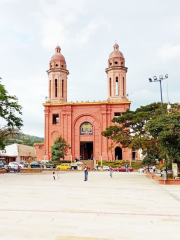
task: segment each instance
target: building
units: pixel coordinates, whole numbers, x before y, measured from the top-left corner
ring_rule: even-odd
[[[13,144],[12,144],[5,147],[5,150],[0,150],[0,160],[7,163],[5,164],[8,164],[10,162],[16,161],[18,162],[22,160],[28,161],[26,160],[33,161],[36,159],[35,147],[19,144],[15,144],[17,143]]]
[[[126,87],[126,74],[128,69],[125,65],[125,59],[123,55],[119,50],[119,45],[115,43],[113,52],[110,55],[108,61],[108,66],[105,70],[107,75],[108,97],[107,101],[91,102],[67,102],[67,82],[69,71],[67,70],[65,58],[61,53],[61,50],[59,46],[56,47],[55,52],[50,61],[48,70],[47,71],[49,82],[49,98],[47,102],[43,103],[45,115],[45,142],[40,144],[35,144],[37,156],[37,160],[47,159],[51,160],[51,147],[58,136],[62,135],[71,147],[68,151],[65,160],[71,160],[79,157],[83,160],[91,159],[95,158],[97,160],[113,160],[117,159],[128,160],[135,158],[135,154],[129,149],[122,148],[120,144],[116,144],[111,150],[112,141],[102,136],[101,132],[111,125],[114,125],[111,121],[114,117],[118,117],[123,112],[130,108],[131,101],[127,100]]]

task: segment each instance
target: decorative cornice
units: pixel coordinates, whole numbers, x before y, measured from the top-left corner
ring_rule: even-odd
[[[44,143],[34,143],[35,146],[40,146],[44,145]]]
[[[108,101],[92,102],[70,102],[54,103],[43,103],[42,105],[46,107],[49,106],[63,106],[78,105],[85,105],[83,106],[90,105],[103,105],[101,104],[105,105],[110,104],[110,105],[121,104],[131,104],[131,101],[125,100],[127,101]]]
[[[68,76],[69,72],[69,71],[61,68],[57,68],[55,69],[50,69],[46,71],[48,74],[52,72],[63,72],[67,74]]]
[[[106,73],[111,70],[122,69],[126,70],[127,73],[128,68],[123,66],[113,66],[109,68],[106,68],[105,71]]]

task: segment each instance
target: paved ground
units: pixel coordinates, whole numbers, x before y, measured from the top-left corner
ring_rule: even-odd
[[[143,174],[133,173],[113,173],[113,179],[110,179],[108,172],[89,172],[89,181],[83,182],[83,172],[64,172],[60,174],[60,178],[53,182],[52,173],[30,175],[26,174],[0,174],[0,194],[0,240],[29,239],[37,240],[41,239],[46,240],[117,240],[148,240],[157,239],[163,240],[180,239],[180,186],[159,186]]]

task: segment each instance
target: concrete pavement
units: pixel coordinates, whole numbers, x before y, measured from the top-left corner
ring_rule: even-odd
[[[83,172],[59,172],[60,178],[54,181],[51,173],[33,174],[35,175],[23,174],[0,174],[1,189],[0,206],[0,240],[24,239],[45,240],[123,240],[142,240],[159,239],[168,240],[180,237],[180,186],[159,186],[143,174],[135,173],[113,173],[113,180],[109,176],[109,172],[89,172],[89,181],[83,182]]]

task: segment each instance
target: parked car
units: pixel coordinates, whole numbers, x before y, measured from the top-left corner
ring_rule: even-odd
[[[17,166],[20,166],[18,162],[10,162],[7,167],[11,169],[17,169]]]
[[[64,163],[62,164],[57,166],[56,169],[69,170],[71,169],[71,165],[68,163]]]
[[[50,161],[49,161],[47,162],[46,163],[46,168],[55,168],[57,166],[54,164]]]
[[[34,161],[30,163],[30,167],[33,168],[44,168],[43,164],[38,163],[40,162]]]
[[[28,163],[25,162],[25,161],[21,161],[18,163],[21,167],[22,168],[27,168],[28,167]]]
[[[103,170],[105,171],[109,171],[109,166],[103,166]]]
[[[126,172],[126,167],[124,166],[119,167],[115,168],[115,171],[120,172]],[[131,173],[133,170],[133,168],[129,167],[128,168]]]
[[[41,164],[44,164],[51,161],[48,160],[41,160]]]
[[[173,174],[173,172],[171,168],[170,167],[166,167],[165,169],[164,167],[161,171],[161,176],[165,170],[166,172],[166,168],[167,168],[167,174]]]
[[[5,169],[9,172],[20,171],[21,167],[18,162],[11,162],[7,165],[5,165]]]
[[[88,167],[89,172],[90,171],[95,170],[94,168]]]
[[[71,163],[70,166],[71,164],[71,168],[72,170],[77,169],[78,166],[77,163]]]

